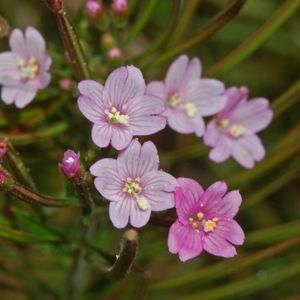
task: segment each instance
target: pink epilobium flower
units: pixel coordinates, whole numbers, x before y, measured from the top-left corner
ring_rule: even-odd
[[[159,98],[149,95],[145,95],[145,84],[143,76],[140,70],[133,66],[119,67],[111,73],[107,79],[104,86],[92,80],[86,80],[82,81],[78,84],[78,88],[81,95],[78,100],[78,105],[80,110],[87,119],[94,123],[92,131],[92,139],[97,146],[102,147],[106,147],[111,143],[115,149],[121,150],[128,146],[133,136],[148,135],[152,134],[164,128],[166,124],[166,119],[160,115],[165,109],[164,104]]]
[[[79,151],[77,154],[72,150],[68,149],[70,150],[65,151],[63,158],[59,166],[62,171],[67,178],[71,178],[75,176],[77,176],[76,175],[80,169],[80,155]]]
[[[268,100],[264,98],[255,98],[247,102],[248,94],[248,89],[244,87],[239,88],[233,87],[227,90],[228,102],[225,108],[220,112],[216,116],[208,125],[204,138],[204,143],[214,148],[209,153],[209,158],[216,162],[222,162],[231,156],[240,164],[246,168],[252,168],[256,161],[262,160],[266,154],[260,138],[255,134],[268,126],[272,119],[273,114],[270,108]]]
[[[15,103],[16,107],[23,108],[33,100],[38,90],[46,88],[50,84],[51,77],[48,71],[52,61],[45,48],[45,41],[39,32],[34,27],[27,27],[24,35],[20,29],[14,29],[9,38],[9,42],[11,50],[0,54],[0,84],[2,87],[1,97],[4,103],[9,104]]]
[[[114,12],[117,14],[121,15],[127,12],[128,8],[128,1],[126,0],[112,0],[112,5],[111,5]]]
[[[96,18],[101,16],[104,12],[104,11],[102,3],[96,0],[88,0],[86,3],[86,11],[89,16],[93,18]]]
[[[6,153],[8,148],[8,144],[6,142],[2,141],[0,141],[0,160]]]
[[[227,186],[225,182],[216,182],[209,187],[206,191],[194,180],[186,178],[178,178],[178,185],[175,190],[175,205],[178,218],[170,228],[168,239],[168,248],[171,253],[178,254],[181,261],[185,261],[193,258],[197,256],[204,250],[214,255],[228,258],[237,255],[234,245],[241,245],[244,241],[244,232],[238,224],[233,218],[238,211],[242,200],[240,193],[236,190],[226,194],[227,190]]]
[[[198,58],[193,58],[190,62],[186,55],[182,55],[173,62],[169,68],[164,82],[160,81],[154,81],[149,83],[146,89],[146,93],[150,95],[154,95],[163,99],[166,104],[166,109],[165,114],[168,120],[168,125],[174,130],[180,133],[186,134],[193,133],[200,137],[204,134],[205,128],[203,117],[212,115],[220,111],[225,107],[227,98],[225,94],[225,88],[223,83],[214,79],[206,79],[200,78],[201,72],[201,64]]]
[[[96,177],[94,183],[96,188],[100,193],[104,197],[110,201],[109,210],[109,216],[114,226],[118,228],[123,228],[129,223],[133,226],[138,228],[144,226],[149,220],[151,211],[162,211],[174,207],[174,196],[173,192],[176,184],[176,179],[167,173],[158,170],[159,164],[159,159],[155,145],[149,141],[141,145],[137,140],[133,140],[129,146],[119,154],[117,159],[112,159],[108,158],[100,160],[90,167],[90,171]]]

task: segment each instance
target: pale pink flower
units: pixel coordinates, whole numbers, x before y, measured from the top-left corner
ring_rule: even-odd
[[[76,154],[72,149],[71,151],[70,149],[65,152],[62,160],[59,166],[62,171],[67,178],[71,178],[77,175],[80,169],[80,153],[78,153]]]
[[[129,223],[135,227],[142,227],[148,222],[152,211],[162,211],[174,207],[174,196],[173,192],[176,184],[176,179],[167,173],[159,170],[159,159],[155,145],[149,141],[141,145],[137,140],[133,140],[129,146],[119,154],[117,159],[106,158],[100,160],[90,167],[90,171],[96,178],[94,182],[96,188],[102,196],[110,201],[109,210],[109,216],[114,226],[118,228],[123,228]]]
[[[120,15],[125,13],[128,9],[128,1],[126,0],[112,0],[112,8],[114,12]]]
[[[205,191],[196,181],[186,178],[179,178],[177,181],[179,186],[175,190],[175,205],[178,218],[172,225],[169,232],[168,243],[169,252],[179,255],[180,260],[185,261],[197,256],[204,250],[214,255],[228,258],[237,255],[234,245],[241,245],[244,241],[244,232],[235,220],[233,220],[239,209],[242,199],[240,194],[237,190],[227,193],[227,186],[225,182],[217,182],[213,184]]]
[[[262,98],[257,98],[247,101],[248,97],[248,89],[244,87],[239,88],[234,87],[227,89],[228,102],[225,108],[208,124],[204,139],[205,144],[213,147],[209,155],[210,159],[216,162],[222,162],[231,156],[240,164],[246,168],[252,168],[255,164],[255,162],[263,159],[265,155],[265,150],[260,139],[256,134],[268,126],[272,119],[273,114],[270,108],[268,99]]]
[[[97,146],[101,147],[106,147],[111,143],[115,149],[121,150],[128,146],[131,141],[133,136],[149,135],[163,129],[166,124],[166,119],[160,115],[165,109],[163,101],[155,96],[145,95],[145,83],[141,71],[133,66],[119,67],[111,73],[107,79],[104,86],[92,80],[86,80],[82,81],[78,84],[78,88],[81,95],[78,100],[78,105],[80,110],[90,121],[94,123],[92,131],[92,139]]]
[[[210,79],[200,78],[201,74],[201,64],[198,58],[188,59],[187,55],[182,55],[173,62],[169,68],[164,82],[160,81],[154,81],[149,83],[146,89],[146,93],[150,95],[154,95],[163,99],[166,104],[166,109],[165,114],[168,119],[168,125],[174,130],[180,133],[186,134],[193,133],[200,137],[204,134],[205,128],[203,117],[212,115],[220,111],[225,107],[227,98],[225,94],[225,88],[223,83],[215,79]]]
[[[87,13],[90,17],[95,18],[100,17],[104,12],[103,4],[100,2],[96,0],[88,0],[86,3],[86,9]]]
[[[51,77],[48,71],[52,61],[45,48],[45,41],[39,32],[34,27],[27,27],[24,35],[20,29],[14,29],[9,38],[9,42],[11,50],[10,52],[5,52],[0,54],[0,84],[2,87],[1,97],[4,103],[9,104],[15,103],[18,108],[23,108],[33,100],[38,90],[46,88],[50,84]]]

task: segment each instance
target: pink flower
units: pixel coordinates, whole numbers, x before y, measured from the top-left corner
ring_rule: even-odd
[[[3,141],[0,141],[0,159],[6,154],[8,147],[7,143]]]
[[[0,171],[0,184],[4,183],[4,180],[5,182],[6,177],[5,173],[1,170]]]
[[[46,88],[50,84],[51,77],[48,71],[52,61],[45,48],[45,41],[39,32],[34,28],[28,27],[24,35],[20,29],[14,29],[9,38],[9,42],[12,52],[5,52],[0,54],[0,84],[2,87],[1,97],[4,103],[9,104],[15,103],[18,108],[23,108],[33,100],[38,90]]]
[[[80,169],[80,154],[78,151],[77,155],[73,150],[68,149],[64,154],[62,161],[59,165],[60,168],[64,174],[67,178],[71,178],[75,176],[78,172]]]
[[[78,105],[81,112],[93,123],[92,136],[94,143],[100,147],[106,147],[111,143],[115,149],[121,150],[128,146],[133,136],[148,135],[152,134],[164,128],[166,124],[166,119],[160,115],[165,109],[163,102],[155,96],[145,95],[145,84],[143,76],[139,69],[132,66],[118,68],[111,73],[103,86],[95,81],[89,80],[81,81],[78,86],[79,91],[81,95],[78,100]]]
[[[112,8],[114,12],[120,15],[124,13],[128,10],[128,1],[126,0],[112,0]]]
[[[135,227],[143,227],[149,220],[151,211],[162,211],[174,207],[174,196],[173,192],[176,184],[176,179],[167,173],[158,170],[159,164],[159,159],[155,145],[149,141],[141,145],[137,140],[133,140],[129,146],[119,154],[117,159],[112,159],[108,158],[100,160],[90,167],[90,172],[97,177],[94,183],[96,188],[102,196],[111,201],[109,207],[109,216],[114,226],[118,228],[123,228],[129,223]]]
[[[153,81],[147,85],[146,93],[150,95],[154,95],[163,99],[167,106],[165,114],[168,119],[168,125],[177,132],[185,134],[194,133],[199,137],[203,136],[205,129],[205,125],[202,117],[212,115],[220,111],[225,107],[227,98],[224,94],[225,88],[223,83],[214,79],[201,79],[201,65],[198,58],[193,58],[190,62],[186,55],[182,55],[173,62],[169,68],[164,82],[158,81]]]
[[[66,78],[67,79],[63,79],[59,80],[59,85],[62,90],[69,91],[71,89],[72,85],[72,81],[70,79]]]
[[[103,4],[96,0],[88,0],[86,3],[86,9],[87,13],[90,17],[95,18],[101,16],[101,15],[104,11]]]
[[[244,232],[238,224],[233,218],[238,211],[242,200],[240,193],[236,190],[226,194],[227,190],[227,186],[225,182],[217,182],[213,184],[205,191],[202,188],[196,181],[186,178],[179,178],[177,181],[179,186],[175,189],[175,205],[178,217],[170,228],[168,240],[168,248],[171,253],[178,254],[181,261],[185,261],[197,256],[204,250],[214,255],[230,258],[237,254],[234,245],[241,245],[244,241]]]
[[[112,60],[117,59],[121,57],[121,52],[119,48],[115,47],[114,47],[110,49],[107,54],[109,58],[110,59]]]
[[[240,164],[246,168],[252,168],[256,161],[262,160],[265,155],[265,150],[259,138],[256,133],[267,127],[271,122],[273,114],[269,106],[268,100],[264,98],[255,98],[247,102],[248,94],[248,89],[244,87],[239,88],[233,87],[227,90],[228,100],[227,106],[208,124],[204,139],[205,144],[213,147],[209,155],[210,159],[216,162],[222,162],[231,156]]]

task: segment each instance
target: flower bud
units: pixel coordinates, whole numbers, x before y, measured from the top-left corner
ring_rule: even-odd
[[[126,0],[112,0],[112,10],[118,15],[122,15],[126,13],[128,9],[128,1]]]
[[[78,151],[77,155],[73,150],[67,150],[64,154],[62,161],[59,165],[60,168],[64,174],[67,178],[72,178],[76,175],[77,175],[80,169],[80,154]]]
[[[59,87],[63,90],[68,91],[70,90],[72,85],[72,81],[69,79],[61,79],[59,82]]]
[[[6,154],[8,147],[7,143],[3,141],[0,141],[0,159]]]
[[[107,54],[108,58],[111,60],[116,60],[120,58],[121,56],[121,52],[119,48],[115,47],[114,47],[110,49],[109,50]]]
[[[104,9],[102,3],[97,1],[98,0],[88,0],[86,3],[86,10],[88,15],[94,19],[97,19],[101,17],[104,12]]]

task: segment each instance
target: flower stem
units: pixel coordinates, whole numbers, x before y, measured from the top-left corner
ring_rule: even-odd
[[[64,9],[62,4],[62,0],[44,0],[49,9],[55,14],[56,19],[59,31],[66,50],[70,56],[72,65],[74,68],[76,76],[81,80],[90,78],[90,71],[87,63],[86,58],[73,25],[71,22],[67,13]]]
[[[187,40],[182,42],[178,47],[172,47],[169,51],[165,51],[164,54],[157,58],[152,59],[143,65],[143,67],[148,67],[157,66],[161,65],[175,56],[185,51],[199,43],[207,39],[224,26],[228,22],[234,17],[236,16],[246,1],[247,0],[231,0],[225,8],[218,14],[207,24],[199,31]]]
[[[235,66],[250,55],[264,42],[289,18],[292,14],[296,12],[300,5],[300,0],[288,0],[283,3],[273,15],[263,24],[261,28],[254,33],[235,49],[226,56],[220,61],[211,67],[206,73],[207,76],[218,75],[223,74]]]

